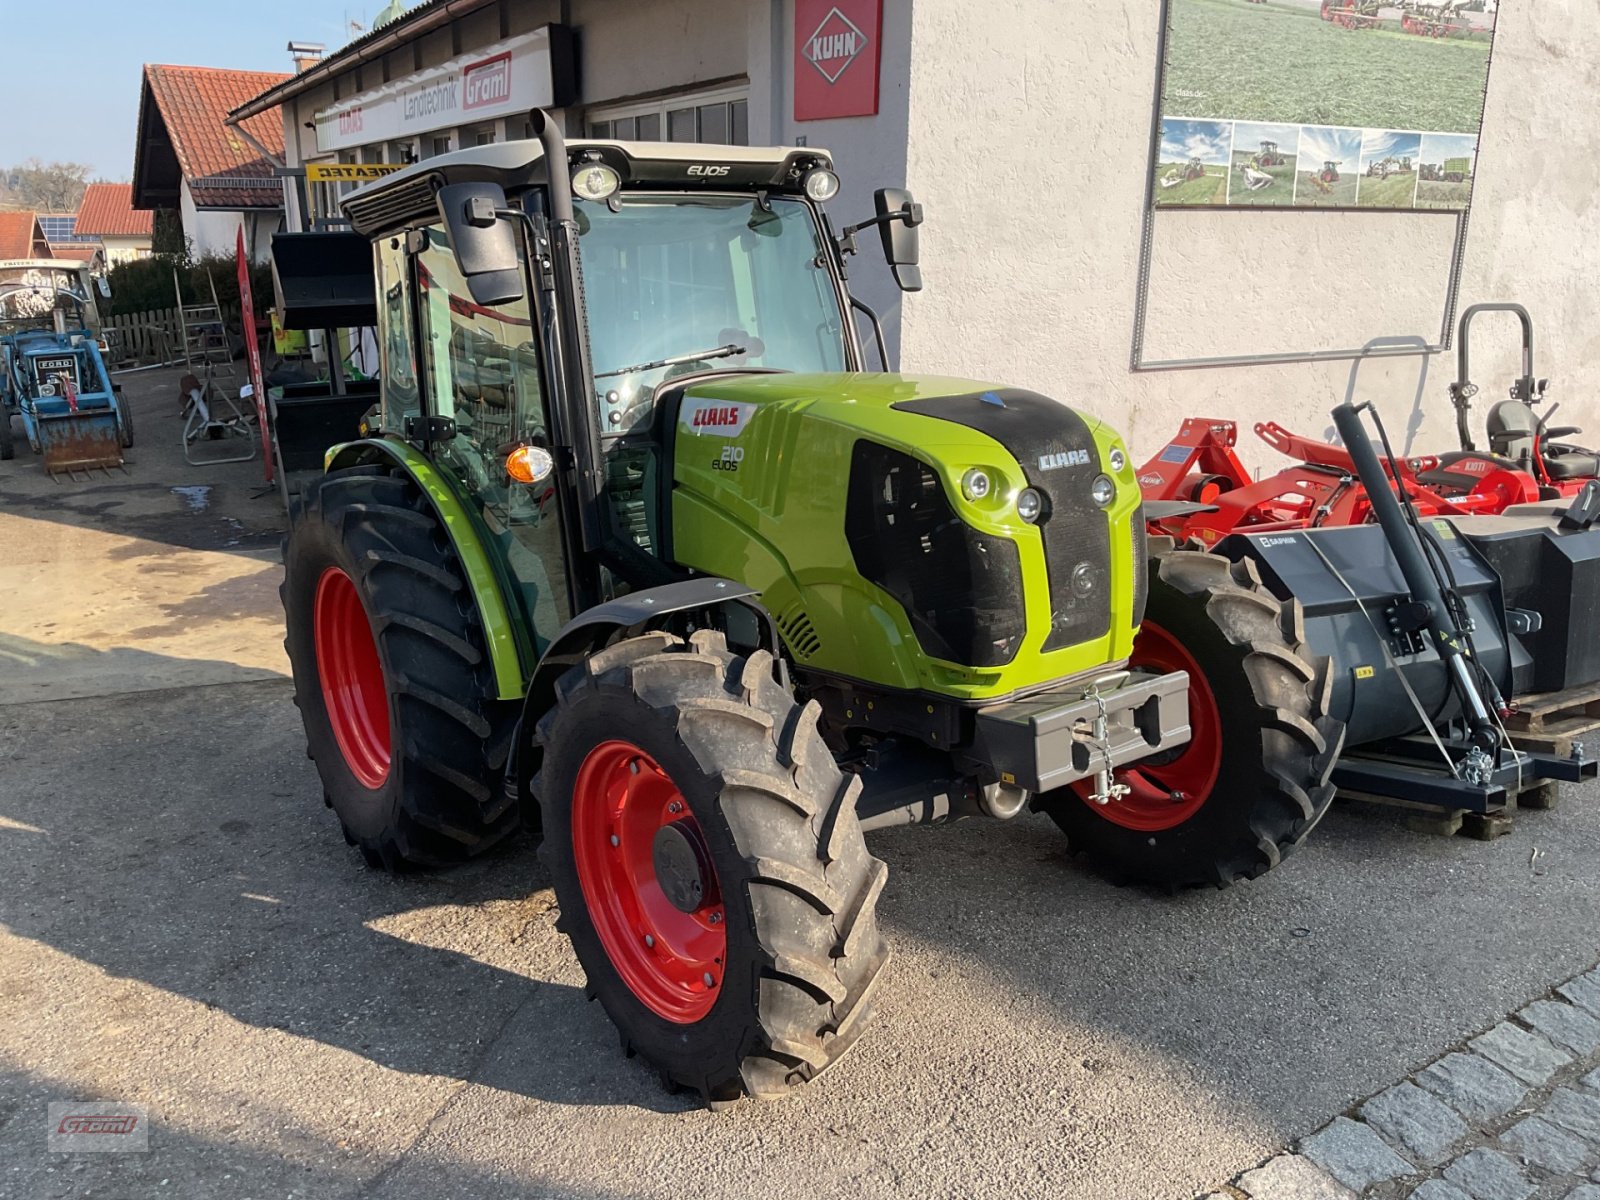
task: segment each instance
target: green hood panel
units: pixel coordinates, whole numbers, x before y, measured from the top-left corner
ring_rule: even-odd
[[[888,374],[742,375],[692,384],[685,391],[673,435],[672,556],[683,565],[758,587],[798,662],[808,668],[895,688],[927,691],[967,700],[984,700],[1038,687],[1128,658],[1135,626],[1136,529],[1141,511],[1131,459],[1117,434],[1094,419],[1083,418],[1100,464],[1108,464],[1114,448],[1123,453],[1115,501],[1101,514],[1109,524],[1109,632],[1086,642],[1045,652],[1054,617],[1041,529],[1016,516],[1015,497],[1029,482],[1014,453],[992,437],[954,421],[894,407],[907,403],[1004,391],[996,385],[958,378]],[[910,456],[931,469],[960,520],[981,534],[1013,541],[1019,553],[1027,632],[1013,656],[1001,667],[975,667],[931,657],[924,649],[903,604],[862,574],[846,536],[846,511],[856,444],[864,439]],[[974,467],[983,469],[993,484],[987,497],[969,502],[962,494],[962,478]]]

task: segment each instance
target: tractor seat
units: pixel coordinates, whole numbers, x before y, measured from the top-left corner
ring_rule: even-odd
[[[1490,448],[1495,454],[1512,459],[1521,459],[1531,455],[1536,426],[1534,414],[1527,404],[1516,400],[1501,400],[1490,409],[1486,422]]]
[[[1551,479],[1562,480],[1600,476],[1600,455],[1580,450],[1568,450],[1560,453],[1552,453],[1545,455],[1545,465]]]

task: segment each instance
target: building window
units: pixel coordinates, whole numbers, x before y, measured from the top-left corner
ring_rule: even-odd
[[[475,146],[493,145],[497,139],[495,126],[490,125],[476,128],[469,132]]]
[[[587,115],[586,125],[589,137],[629,141],[667,141],[749,145],[747,90],[740,88],[703,93],[685,93],[636,104],[594,107]]]
[[[446,134],[432,137],[427,140],[427,146],[426,157],[432,157],[449,153],[452,149],[450,136]]]

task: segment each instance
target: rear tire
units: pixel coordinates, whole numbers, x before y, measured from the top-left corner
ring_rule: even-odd
[[[120,425],[120,444],[125,449],[134,447],[134,432],[132,412],[127,400],[119,395],[117,399],[117,408]]]
[[[1223,886],[1262,875],[1295,850],[1326,813],[1336,790],[1327,780],[1343,742],[1344,724],[1326,714],[1332,682],[1330,661],[1313,656],[1305,644],[1299,601],[1280,602],[1263,586],[1252,561],[1234,563],[1208,552],[1176,549],[1152,559],[1145,632],[1147,666],[1179,645],[1194,678],[1189,694],[1194,740],[1183,748],[1116,774],[1146,796],[1180,780],[1193,789],[1186,804],[1173,792],[1172,823],[1164,823],[1155,809],[1093,803],[1084,784],[1046,794],[1038,803],[1066,833],[1072,845],[1117,879],[1175,889],[1204,884]],[[1132,663],[1142,662],[1140,641],[1136,640]]]
[[[347,841],[359,848],[369,865],[394,870],[413,865],[441,865],[482,853],[517,826],[518,808],[500,787],[516,715],[515,705],[497,699],[483,625],[452,544],[430,503],[410,477],[388,467],[359,467],[330,473],[308,487],[285,545],[285,581],[281,587],[296,697],[327,802],[340,819]]]
[[[0,460],[14,460],[16,450],[14,433],[12,423],[12,413],[0,402]]]
[[[747,1094],[774,1098],[805,1083],[843,1056],[872,1018],[873,987],[888,957],[874,914],[888,868],[868,853],[854,809],[860,781],[841,773],[817,730],[818,706],[800,706],[775,677],[773,659],[763,650],[743,658],[731,652],[720,634],[702,630],[687,641],[658,632],[614,644],[568,672],[558,684],[558,702],[538,727],[544,757],[534,787],[542,805],[545,836],[541,852],[553,876],[561,921],[588,978],[589,989],[619,1029],[624,1049],[653,1063],[668,1086],[694,1089],[713,1105]],[[687,829],[699,851],[704,888],[696,884],[693,912],[661,908],[660,860],[640,852],[653,828],[658,837]],[[656,770],[655,794],[638,801],[626,770],[597,785],[594,767],[621,746],[633,777]],[[681,969],[693,942],[693,970]]]

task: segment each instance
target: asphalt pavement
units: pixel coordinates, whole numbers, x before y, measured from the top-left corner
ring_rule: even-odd
[[[390,877],[365,870],[322,803],[282,661],[276,554],[283,512],[260,488],[260,463],[191,469],[178,454],[176,387],[162,374],[124,377],[142,435],[125,477],[52,485],[27,455],[0,465],[0,1055],[0,1197],[728,1197],[1029,1196],[1181,1200],[1230,1179],[1594,963],[1600,952],[1600,787],[1569,788],[1555,811],[1518,813],[1512,834],[1492,843],[1419,835],[1386,815],[1337,806],[1302,853],[1255,884],[1170,898],[1112,886],[1071,858],[1044,818],[875,833],[871,845],[891,868],[879,915],[893,950],[876,1026],[837,1067],[794,1098],[709,1113],[624,1055],[555,924],[550,884],[527,841],[452,873]],[[149,1106],[148,1154],[48,1154],[46,1103],[99,1098]]]

